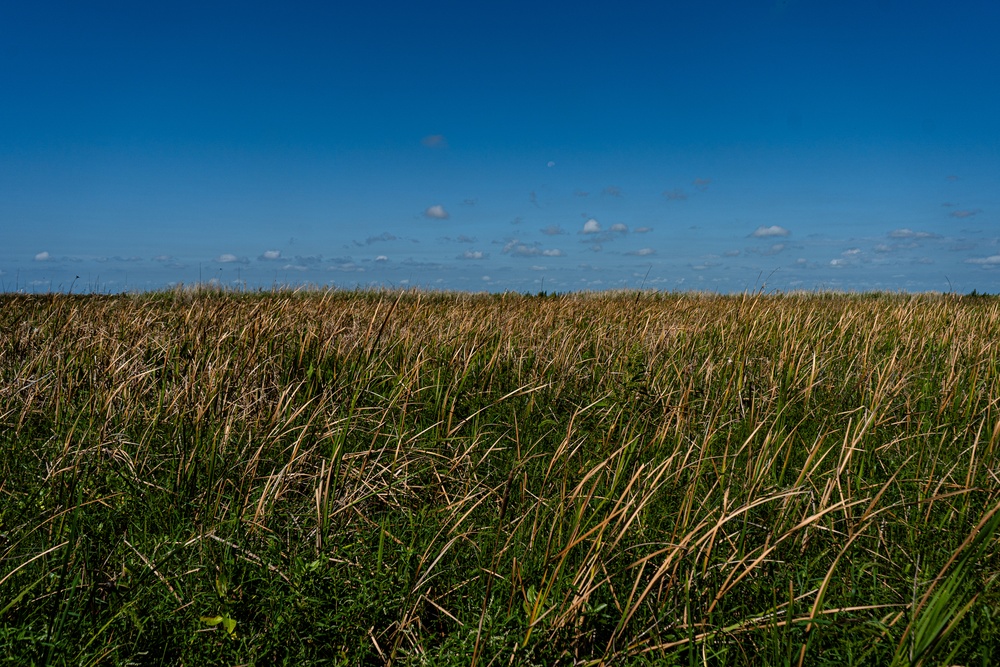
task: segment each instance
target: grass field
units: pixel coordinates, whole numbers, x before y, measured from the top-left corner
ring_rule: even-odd
[[[799,295],[591,294],[535,296],[375,292],[225,293],[182,289],[167,293],[113,296],[0,295],[0,661],[6,664],[683,665],[990,665],[1000,653],[1000,356],[1000,298],[890,295]]]

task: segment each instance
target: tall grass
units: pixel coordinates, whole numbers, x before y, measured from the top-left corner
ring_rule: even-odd
[[[613,294],[539,296],[337,291],[234,294],[178,290],[142,296],[0,296],[0,659],[19,664],[592,664],[990,664],[1000,637],[997,588],[1000,475],[1000,299],[949,296]]]

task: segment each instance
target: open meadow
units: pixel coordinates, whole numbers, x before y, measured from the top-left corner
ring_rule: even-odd
[[[524,296],[362,291],[235,293],[191,290],[119,296],[0,295],[0,664],[654,665],[995,665],[1000,633],[1000,297],[868,294],[739,295],[625,293]]]

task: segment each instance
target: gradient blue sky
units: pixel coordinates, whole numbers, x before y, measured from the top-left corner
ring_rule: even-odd
[[[310,3],[238,2],[40,2],[0,4],[0,277],[6,290],[122,291],[214,280],[256,287],[278,285],[395,286],[521,292],[644,288],[738,292],[749,288],[1000,292],[1000,2],[770,0],[667,2],[421,2]]]

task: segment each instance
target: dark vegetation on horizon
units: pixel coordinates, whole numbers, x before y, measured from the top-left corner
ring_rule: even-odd
[[[541,295],[179,289],[168,292],[120,295],[0,295],[0,662],[12,664],[479,664],[838,665],[992,664],[1000,639],[1000,345],[1000,298],[980,295],[718,295],[631,293]]]

